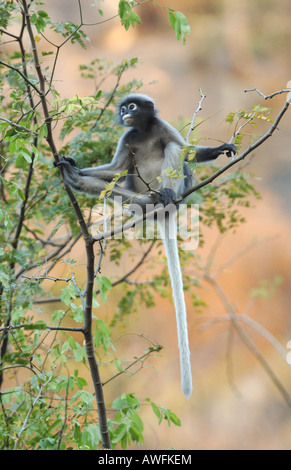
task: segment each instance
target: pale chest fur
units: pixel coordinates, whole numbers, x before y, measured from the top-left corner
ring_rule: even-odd
[[[137,192],[142,192],[148,189],[146,183],[153,189],[157,189],[159,185],[158,177],[161,175],[162,167],[164,160],[164,150],[165,146],[160,137],[156,139],[153,131],[145,136],[141,133],[131,133],[128,137],[126,144],[128,148],[130,161],[131,161],[130,170],[130,174],[133,175],[132,179],[132,183]]]

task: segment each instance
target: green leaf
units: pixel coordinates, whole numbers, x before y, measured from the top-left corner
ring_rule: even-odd
[[[0,270],[0,281],[4,286],[7,290],[9,287],[10,283],[10,279],[8,275],[4,272]]]
[[[86,49],[86,42],[87,42],[91,41],[84,31],[81,30],[79,25],[72,23],[74,22],[67,21],[69,22],[53,23],[51,26],[54,31],[60,34],[65,38],[69,38],[72,44],[76,42],[78,42],[80,46],[84,49]]]
[[[143,432],[144,428],[143,422],[139,415],[135,412],[134,412],[131,417],[131,422],[134,423],[136,429],[141,433]]]
[[[0,27],[2,27],[5,29],[7,28],[9,20],[13,11],[14,5],[13,7],[13,2],[7,2],[1,1],[0,6]]]
[[[57,323],[58,322],[64,317],[65,313],[63,310],[57,310],[53,311],[52,315],[52,319],[53,323]]]
[[[169,417],[173,424],[175,424],[177,426],[181,426],[181,422],[180,420],[174,412],[170,411],[169,413]]]
[[[112,443],[115,444],[119,443],[126,434],[127,432],[127,425],[123,423],[121,423],[116,429],[114,432],[114,436],[112,439]]]
[[[80,362],[84,360],[86,356],[85,352],[84,347],[83,347],[78,343],[76,343],[76,346],[74,350],[73,351],[75,360],[78,362]]]
[[[235,112],[231,111],[233,112],[229,112],[225,119],[225,123],[226,122],[230,124],[232,124],[234,120],[235,114]]]
[[[101,301],[104,303],[106,302],[107,296],[107,291],[111,289],[112,287],[111,281],[107,278],[107,277],[99,275],[96,279],[98,285],[100,290]]]
[[[49,20],[49,17],[47,13],[41,10],[40,10],[37,12],[32,14],[31,16],[31,20],[32,24],[34,24],[39,34],[45,30],[47,24],[47,20]]]
[[[77,295],[75,289],[75,288],[71,282],[69,282],[68,286],[62,289],[61,297],[61,301],[65,303],[66,305],[70,305],[70,303],[72,299],[76,299]]]
[[[96,449],[98,445],[101,441],[101,436],[100,431],[97,425],[92,424],[88,424],[82,434],[82,440],[83,448],[88,448],[93,450]]]
[[[91,406],[94,399],[94,396],[89,392],[85,390],[79,390],[73,395],[71,399],[71,403],[73,403],[79,400],[84,404],[87,406]]]
[[[41,126],[39,130],[39,135],[38,135],[40,143],[43,138],[47,137],[48,132],[47,127],[47,125],[45,124]]]
[[[153,411],[157,417],[159,421],[159,425],[161,423],[163,416],[160,410],[160,409],[155,403],[151,402],[151,406],[153,410]]]
[[[181,37],[182,39],[182,43],[185,44],[185,34],[189,35],[191,31],[191,29],[188,23],[188,21],[186,17],[182,12],[173,10],[168,8],[170,25],[171,25],[176,34],[177,41],[178,39],[179,41]]]
[[[78,306],[74,312],[73,317],[74,321],[78,323],[83,323],[84,319],[84,314],[82,306]]]
[[[186,16],[182,13],[178,11],[177,10],[175,14],[176,16],[176,20],[180,22],[179,23],[186,25],[188,25],[188,22]]]
[[[141,24],[141,20],[139,16],[135,13],[132,10],[133,3],[126,0],[120,0],[119,2],[118,9],[118,13],[122,24],[126,30],[128,30],[130,26],[134,27],[136,23]]]
[[[106,323],[100,319],[96,319],[96,324],[94,330],[94,342],[98,348],[101,345],[106,352],[109,348],[109,347],[113,347],[110,336],[110,330]]]
[[[175,28],[176,19],[175,16],[174,11],[169,9],[169,20],[171,25],[174,30]]]
[[[48,13],[42,10],[38,10],[38,15],[44,18],[49,18],[49,15],[47,14]]]
[[[146,401],[150,401],[153,410],[158,419],[159,424],[161,424],[162,420],[164,419],[168,422],[169,426],[171,422],[175,425],[177,426],[181,426],[181,422],[180,420],[175,413],[170,410],[165,408],[166,407],[158,406],[152,402],[149,399]]]
[[[139,399],[135,397],[133,393],[129,393],[127,394],[123,394],[119,397],[113,401],[112,407],[117,410],[121,411],[125,414],[129,414],[128,413],[132,414],[132,411],[140,408]]]
[[[24,201],[25,199],[25,195],[23,191],[19,188],[17,188],[17,193],[20,198],[20,199]]]
[[[32,161],[31,155],[30,151],[25,148],[21,148],[23,149],[18,150],[17,155],[18,153],[18,157],[21,156],[29,163],[33,162]]]

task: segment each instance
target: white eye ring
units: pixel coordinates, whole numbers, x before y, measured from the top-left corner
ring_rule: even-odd
[[[121,107],[121,111],[122,115],[126,110],[126,107],[124,106]]]
[[[135,110],[137,107],[138,106],[134,103],[130,103],[132,104],[129,104],[128,108],[131,110]]]

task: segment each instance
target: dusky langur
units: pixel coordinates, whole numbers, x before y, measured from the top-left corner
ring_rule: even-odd
[[[123,201],[139,204],[144,210],[147,204],[161,203],[165,206],[176,201],[186,190],[193,185],[193,176],[186,161],[181,163],[180,153],[186,143],[178,131],[157,116],[153,101],[150,97],[140,94],[130,94],[121,101],[118,107],[118,119],[120,124],[130,128],[119,140],[114,157],[110,163],[91,168],[79,169],[72,158],[63,156],[58,164],[62,166],[65,183],[74,190],[98,196],[112,180],[114,176],[127,170],[123,186],[118,179],[110,196],[122,196]],[[178,344],[180,352],[181,388],[186,397],[190,397],[192,390],[192,380],[186,310],[183,288],[183,284],[176,238],[168,235],[177,229],[175,217],[175,213],[169,211],[162,234],[168,265],[176,314]],[[196,147],[196,162],[204,162],[213,160],[223,153],[230,157],[236,153],[236,147],[232,144],[225,143],[217,147]]]

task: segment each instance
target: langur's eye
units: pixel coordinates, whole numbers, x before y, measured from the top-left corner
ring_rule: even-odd
[[[124,114],[126,110],[126,107],[124,106],[122,106],[120,112],[121,110],[121,114]]]
[[[129,104],[128,108],[131,110],[135,110],[137,107],[138,106],[134,103],[130,103],[132,104]]]

